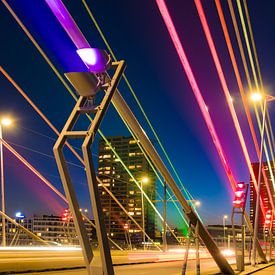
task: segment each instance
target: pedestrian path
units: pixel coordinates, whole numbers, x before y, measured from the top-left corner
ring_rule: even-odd
[[[246,270],[243,272],[239,273],[239,275],[244,275],[253,274],[257,275],[270,274],[275,274],[275,262],[271,262],[273,263],[266,264],[262,264],[258,265],[255,267],[250,266],[245,268]]]

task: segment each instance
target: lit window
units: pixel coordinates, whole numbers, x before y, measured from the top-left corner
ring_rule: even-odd
[[[131,165],[127,167],[130,169],[135,169],[135,165]]]
[[[109,146],[105,146],[104,149],[106,150],[110,150],[110,147]]]
[[[134,214],[134,212],[128,212],[129,215],[133,216]]]
[[[107,193],[104,191],[103,190],[102,195],[105,195]]]
[[[105,170],[111,170],[111,167],[105,167]]]
[[[142,168],[142,165],[136,165],[136,168]]]
[[[131,157],[136,155],[136,153],[132,153],[134,152],[127,154]]]
[[[129,191],[130,196],[131,195],[134,195],[134,191]]]
[[[110,174],[110,171],[105,171],[104,174]]]
[[[37,235],[38,236],[42,236],[42,233],[38,232]]]
[[[135,210],[141,210],[141,208],[135,208]]]
[[[109,154],[107,155],[103,155],[103,157],[104,159],[109,158],[111,158],[111,155]]]
[[[135,140],[131,140],[130,139],[129,144],[134,144],[138,142]]]
[[[141,212],[136,212],[136,215],[141,215]]]

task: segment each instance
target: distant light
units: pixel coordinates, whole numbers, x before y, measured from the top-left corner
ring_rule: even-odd
[[[147,177],[143,177],[141,181],[143,182],[141,183],[148,183],[149,182],[149,178]]]
[[[25,215],[20,212],[16,212],[15,217],[18,218],[25,218]]]
[[[252,101],[257,102],[261,101],[263,98],[263,94],[259,92],[253,92],[250,97]]]
[[[199,201],[195,201],[194,204],[196,206],[200,206],[201,204],[201,202]]]
[[[224,215],[224,219],[227,219],[229,217],[226,215]]]
[[[0,251],[81,251],[81,249],[80,247],[76,247],[58,246],[59,247],[53,246],[55,247],[47,246],[35,246],[31,247],[27,246],[23,246],[7,247],[0,246]]]
[[[222,254],[225,256],[234,256],[235,254],[236,253],[232,250],[228,249],[224,250],[223,249]]]
[[[110,68],[111,62],[110,56],[108,55],[106,51],[100,49],[94,48],[81,48],[83,49],[79,49],[76,51],[79,56],[89,69],[92,72],[96,73],[100,73],[104,72]]]
[[[12,120],[9,118],[2,118],[1,120],[1,124],[5,126],[8,126],[12,124]]]

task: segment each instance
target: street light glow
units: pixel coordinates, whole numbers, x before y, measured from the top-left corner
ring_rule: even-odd
[[[149,182],[149,178],[147,177],[143,177],[141,181],[143,182],[141,183],[145,183],[145,184]]]
[[[201,205],[201,202],[199,201],[195,201],[194,203],[195,207],[196,205],[197,207]]]
[[[258,102],[262,100],[263,98],[263,94],[260,92],[253,92],[250,97],[250,99],[254,102]]]
[[[9,118],[6,117],[1,119],[1,124],[5,126],[10,126],[12,124],[12,120]]]
[[[224,215],[224,219],[227,219],[229,217],[226,215]]]
[[[97,73],[101,73],[109,69],[111,64],[111,59],[107,52],[103,50],[95,48],[81,48],[76,51],[79,56],[83,62],[84,62],[91,72]]]

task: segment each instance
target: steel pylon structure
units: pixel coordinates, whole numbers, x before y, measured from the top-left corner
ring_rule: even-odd
[[[110,250],[104,220],[104,216],[102,211],[98,187],[98,183],[92,157],[91,147],[94,140],[95,135],[111,101],[111,99],[119,83],[126,65],[124,61],[113,62],[111,66],[115,71],[114,76],[103,83],[100,89],[104,91],[104,96],[100,103],[96,106],[93,98],[91,103],[91,99],[87,96],[80,96],[65,125],[54,146],[54,153],[61,179],[72,215],[78,237],[81,245],[85,263],[87,268],[88,274],[95,274],[95,272],[111,275],[114,274]],[[102,263],[102,272],[101,269],[101,264],[96,261],[93,252],[85,227],[75,191],[73,185],[63,151],[63,147],[69,138],[83,139],[82,147],[85,169],[95,222],[96,230],[100,251],[100,259]],[[81,131],[74,130],[74,126],[81,115],[88,115],[93,115],[92,120],[87,130]],[[80,85],[85,85],[85,81],[83,81]]]

